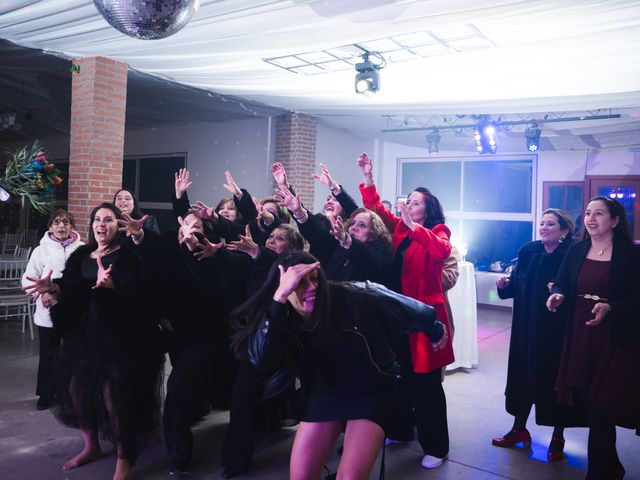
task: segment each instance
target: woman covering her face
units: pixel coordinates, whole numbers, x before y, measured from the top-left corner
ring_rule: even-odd
[[[431,307],[390,291],[379,285],[368,283],[328,283],[318,261],[308,253],[293,250],[279,257],[262,289],[235,311],[234,316],[238,331],[233,340],[234,351],[264,373],[264,396],[268,398],[287,388],[297,376],[301,381],[302,413],[291,455],[290,479],[318,478],[339,434],[345,432],[344,449],[338,469],[338,478],[368,478],[384,438],[389,413],[394,409],[395,383],[400,370],[391,346],[401,334],[411,331],[422,331],[430,339],[430,349],[439,350],[448,342],[446,333]]]

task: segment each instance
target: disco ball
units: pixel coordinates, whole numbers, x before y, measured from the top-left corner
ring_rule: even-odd
[[[165,38],[178,32],[189,22],[200,6],[200,0],[93,0],[96,7],[100,13],[110,25],[122,33],[135,38],[149,40]]]

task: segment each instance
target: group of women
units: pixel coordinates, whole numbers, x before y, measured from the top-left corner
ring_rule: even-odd
[[[61,210],[50,216],[49,229],[34,253],[23,284],[37,298],[41,352],[37,388],[38,408],[52,406],[58,419],[81,430],[84,449],[63,465],[68,470],[102,457],[98,435],[114,443],[117,457],[114,480],[128,479],[146,440],[160,425],[160,389],[164,352],[168,352],[172,365],[162,415],[163,432],[172,475],[190,471],[194,441],[190,426],[212,408],[230,408],[230,422],[222,452],[223,478],[232,478],[249,470],[260,415],[278,419],[283,406],[290,403],[299,422],[291,455],[291,479],[318,478],[340,432],[345,436],[337,477],[367,479],[386,437],[387,442],[411,441],[416,427],[424,469],[441,467],[449,452],[446,400],[442,384],[442,368],[453,362],[452,321],[447,311],[442,279],[456,279],[444,269],[455,268],[442,206],[427,188],[417,188],[392,212],[380,199],[373,179],[371,159],[363,153],[356,162],[363,176],[361,208],[323,166],[315,178],[331,190],[321,213],[313,214],[301,202],[280,163],[272,165],[276,195],[257,201],[227,173],[225,187],[232,196],[212,208],[201,202],[189,205],[189,171],[176,172],[174,206],[179,221],[177,231],[160,233],[154,218],[141,214],[132,193],[124,190],[91,212],[89,243],[83,246],[73,228],[73,216]],[[512,430],[492,443],[504,447],[531,440],[525,424],[534,403],[538,423],[555,426],[548,457],[551,462],[562,457],[564,427],[590,425],[588,479],[620,478],[624,471],[615,452],[615,425],[637,428],[639,418],[638,393],[621,398],[630,388],[625,368],[638,365],[638,325],[632,321],[638,282],[630,273],[638,264],[637,248],[631,243],[625,216],[618,202],[601,196],[589,203],[584,221],[588,236],[586,241],[570,247],[572,221],[563,211],[547,210],[540,221],[540,240],[522,248],[515,272],[497,283],[501,297],[515,297],[507,389],[507,409],[515,418]]]

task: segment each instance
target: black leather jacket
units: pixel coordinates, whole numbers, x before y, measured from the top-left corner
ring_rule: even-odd
[[[342,332],[351,333],[364,340],[372,368],[382,375],[399,376],[400,369],[392,347],[403,333],[424,332],[434,344],[443,336],[444,326],[436,318],[436,312],[434,308],[416,300],[394,292],[381,285],[368,282],[329,283],[332,315],[339,315],[338,327]],[[250,339],[248,349],[250,363],[266,374],[263,398],[274,396],[287,388],[300,371],[305,351],[305,343],[296,331],[290,306],[273,301]]]

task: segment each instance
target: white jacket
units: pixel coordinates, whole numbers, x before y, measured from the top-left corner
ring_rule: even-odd
[[[36,247],[32,253],[24,274],[22,278],[22,285],[25,286],[33,282],[26,280],[26,277],[38,278],[42,278],[48,275],[49,271],[53,270],[51,279],[60,278],[64,269],[67,259],[75,249],[84,244],[77,233],[73,232],[77,237],[75,241],[65,247],[51,239],[47,230],[42,238],[38,247]],[[37,326],[52,328],[53,326],[50,316],[49,309],[43,306],[41,298],[36,301],[36,309],[34,318],[34,322]]]

